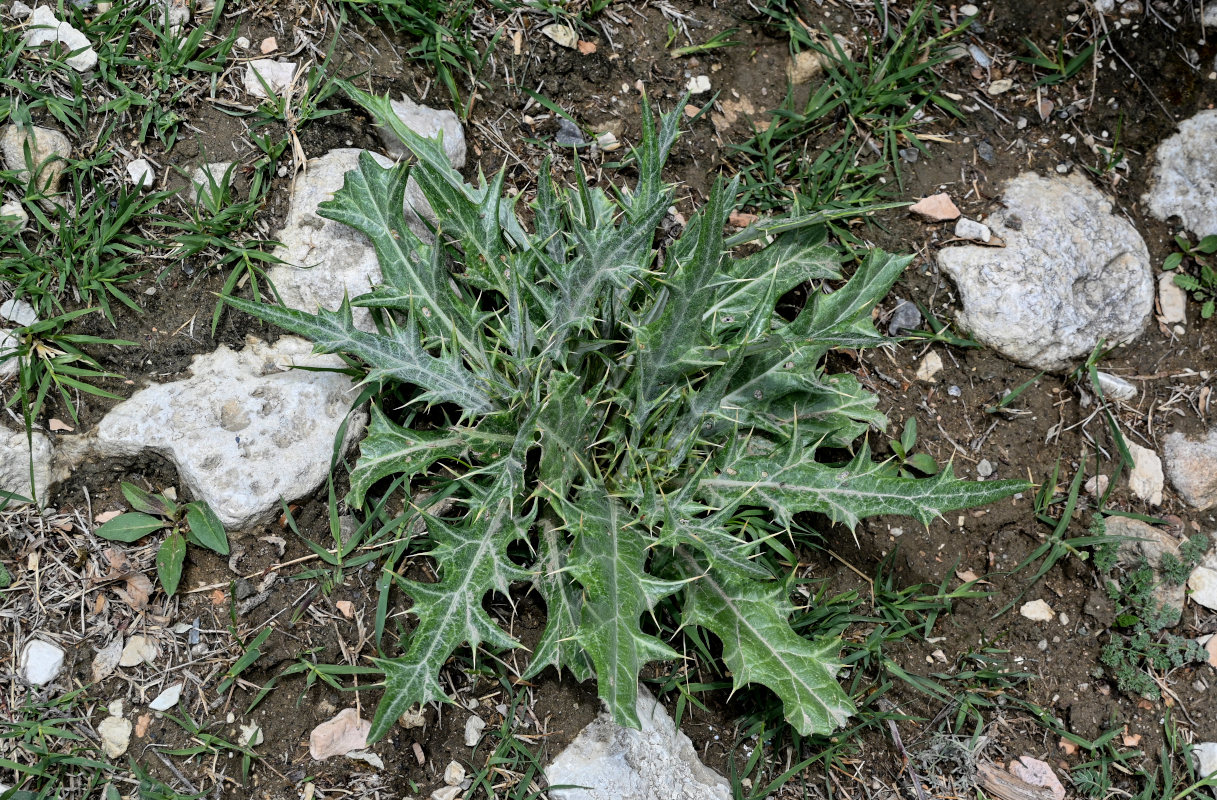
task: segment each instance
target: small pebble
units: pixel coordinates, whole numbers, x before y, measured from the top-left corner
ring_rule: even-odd
[[[26,681],[33,685],[40,686],[47,684],[55,678],[61,670],[65,659],[65,651],[56,645],[39,639],[34,639],[27,643],[22,654],[21,663],[22,673]]]
[[[1043,599],[1026,602],[1020,609],[1020,614],[1024,617],[1030,620],[1044,622],[1050,621],[1055,617],[1055,613]]]
[[[959,397],[963,394],[961,388],[957,385],[950,385],[947,390],[950,397]]]
[[[972,17],[979,14],[979,8],[973,4],[964,4],[959,9],[959,14],[963,17]]]
[[[463,766],[455,761],[451,761],[444,770],[443,781],[449,786],[459,786],[464,779],[466,772]]]
[[[712,90],[711,83],[709,77],[705,75],[697,75],[689,79],[686,88],[691,95],[697,95],[706,93]]]
[[[916,305],[908,300],[899,299],[888,324],[888,333],[892,336],[900,336],[906,331],[913,331],[919,329],[922,323],[922,316]]]
[[[986,141],[977,142],[976,150],[979,157],[985,162],[990,164],[994,163],[995,157],[995,152],[993,146]]]
[[[988,243],[991,238],[991,231],[988,226],[965,217],[961,217],[956,223],[954,231],[955,236],[959,238]]]
[[[585,145],[586,143],[581,131],[577,125],[565,118],[560,118],[558,122],[558,130],[555,136],[555,142],[560,145],[578,147]]]
[[[977,464],[976,471],[979,476],[983,478],[989,478],[994,472],[994,468],[990,462],[986,459],[983,459]]]
[[[467,719],[464,730],[464,742],[467,747],[475,747],[480,740],[482,732],[486,727],[486,722],[474,714]]]

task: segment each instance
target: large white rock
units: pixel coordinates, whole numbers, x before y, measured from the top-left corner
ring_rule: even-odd
[[[1172,433],[1165,439],[1164,448],[1167,475],[1175,489],[1189,505],[1202,510],[1217,505],[1217,429],[1212,429],[1204,439],[1192,440],[1179,432]]]
[[[20,343],[15,333],[16,328],[28,326],[38,321],[35,310],[27,303],[16,298],[11,298],[0,305],[0,319],[9,324],[0,323],[0,379],[17,374],[19,367],[19,363],[16,352]]]
[[[1211,553],[1206,559],[1203,564],[1195,568],[1189,577],[1187,582],[1188,596],[1198,604],[1212,610],[1217,610],[1217,558]]]
[[[0,426],[0,489],[31,499],[36,491],[39,506],[46,506],[46,494],[56,477],[52,467],[53,447],[49,438],[39,431],[34,431],[28,439],[25,430],[11,430]],[[31,485],[31,463],[33,483]]]
[[[1204,742],[1193,745],[1192,750],[1197,759],[1199,775],[1203,779],[1217,774],[1217,742]]]
[[[552,800],[728,800],[732,796],[728,781],[700,762],[689,738],[677,728],[665,709],[640,685],[637,708],[642,730],[625,728],[615,724],[607,713],[603,713],[583,730],[544,772],[549,785],[572,785],[586,788],[548,790]]]
[[[49,5],[42,5],[34,9],[31,21],[23,38],[28,48],[40,47],[49,43],[58,42],[69,52],[80,51],[64,60],[67,65],[78,72],[86,72],[93,69],[96,65],[98,57],[87,37],[71,25],[58,19]]]
[[[1005,247],[964,246],[941,249],[937,261],[958,285],[963,305],[958,320],[975,338],[1013,360],[1040,370],[1065,371],[1091,352],[1102,338],[1109,346],[1136,338],[1145,326],[1153,309],[1154,289],[1147,247],[1131,223],[1111,214],[1111,202],[1081,176],[1047,178],[1025,172],[1006,183],[1002,207],[987,220],[990,230],[1005,242]]]
[[[0,151],[7,169],[16,171],[18,180],[22,185],[30,183],[30,173],[26,166],[25,150],[28,145],[35,173],[38,177],[37,190],[51,194],[57,190],[64,170],[63,160],[71,156],[71,143],[64,134],[56,130],[37,126],[27,126],[11,123],[5,127],[0,137]]]
[[[1181,123],[1178,133],[1163,141],[1157,148],[1150,189],[1142,198],[1151,214],[1162,220],[1177,215],[1188,230],[1201,237],[1217,233],[1217,145],[1217,110],[1206,110]],[[1209,4],[1210,9],[1217,8],[1217,4]]]
[[[33,685],[42,686],[52,681],[61,671],[65,657],[65,651],[56,645],[39,639],[32,639],[24,646],[21,657],[21,672],[26,681]]]
[[[409,129],[422,136],[432,139],[441,134],[445,153],[454,168],[459,169],[464,166],[466,158],[466,146],[463,128],[456,114],[449,109],[435,109],[415,102],[403,94],[401,100],[393,100],[390,104],[395,114]],[[394,159],[401,160],[409,156],[409,151],[401,140],[388,127],[378,126],[377,131],[388,154]]]
[[[268,273],[285,306],[313,312],[320,308],[337,310],[345,295],[353,298],[365,293],[383,279],[373,244],[362,233],[342,223],[321,217],[316,210],[319,204],[330,199],[343,185],[346,173],[357,167],[361,149],[334,149],[323,156],[309,161],[306,172],[297,179],[284,228],[274,237],[282,244],[273,254],[285,263],[277,265]],[[434,214],[412,178],[406,186],[404,214],[408,225],[421,236],[428,235],[418,213],[434,221]],[[356,325],[367,330],[373,329],[369,312],[363,308],[353,308]],[[378,164],[386,167],[394,163],[384,155],[372,153]]]
[[[315,489],[328,475],[334,439],[355,395],[352,381],[342,374],[293,370],[291,366],[342,367],[339,357],[313,355],[311,342],[285,335],[273,347],[251,336],[240,353],[223,346],[210,354],[196,356],[191,366],[192,376],[182,381],[148,386],[111,410],[98,426],[91,451],[100,457],[132,457],[149,450],[169,458],[194,496],[207,502],[227,528],[235,529],[252,525],[272,515],[282,499],[291,502]],[[367,420],[364,411],[352,413],[344,447],[359,437]]]

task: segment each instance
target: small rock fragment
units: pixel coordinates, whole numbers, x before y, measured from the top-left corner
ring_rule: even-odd
[[[698,75],[690,78],[687,83],[686,88],[690,95],[699,95],[711,91],[712,86],[709,77],[705,75]]]
[[[1217,149],[1212,146],[1217,137],[1217,110],[1210,109],[1201,112],[1179,124],[1177,133],[1159,144],[1155,153],[1151,189],[1142,198],[1152,215],[1163,221],[1177,215],[1198,238],[1217,233],[1217,193],[1214,189],[1213,177],[1217,172]],[[1217,11],[1217,3],[1209,2],[1205,6],[1209,12]]]
[[[599,133],[595,135],[595,143],[599,149],[605,152],[612,152],[620,148],[621,144],[618,140],[615,134],[609,131]]]
[[[1013,86],[1013,80],[1009,79],[1000,79],[992,82],[987,89],[988,94],[992,96],[997,96],[1010,90]]]
[[[319,725],[311,731],[309,748],[311,757],[317,760],[324,760],[336,756],[345,755],[353,751],[364,750],[367,746],[367,737],[371,730],[371,723],[359,718],[356,708],[345,708],[333,718]]]
[[[1193,441],[1180,432],[1174,432],[1165,439],[1164,448],[1167,474],[1176,490],[1185,501],[1194,508],[1205,510],[1217,505],[1217,428],[1209,431],[1206,438]]]
[[[193,170],[190,176],[190,187],[189,200],[202,207],[209,206],[213,208],[219,208],[223,203],[224,181],[227,176],[231,184],[231,175],[229,171],[232,166],[232,162],[215,162],[201,165]]]
[[[1022,605],[1020,609],[1020,614],[1024,617],[1032,621],[1045,622],[1050,621],[1055,617],[1055,613],[1045,600],[1040,599],[1038,600],[1030,601]]]
[[[186,0],[162,0],[162,6],[160,16],[160,25],[166,28],[171,36],[179,36],[191,18],[190,6]]]
[[[250,723],[239,725],[240,733],[238,739],[238,745],[244,747],[255,747],[263,743],[264,739],[263,731],[257,723]]]
[[[51,682],[59,673],[62,669],[65,657],[65,651],[55,644],[39,639],[31,639],[24,647],[21,658],[21,672],[26,681],[33,685],[41,686]]]
[[[991,230],[984,224],[965,217],[960,217],[956,223],[954,231],[955,236],[959,238],[988,243],[991,238]]]
[[[425,715],[421,707],[412,707],[404,712],[398,719],[398,724],[407,729],[423,727],[426,723]]]
[[[930,221],[947,221],[954,220],[960,217],[960,211],[947,193],[940,193],[923,198],[909,208],[911,212],[915,213]]]
[[[1164,477],[1161,460],[1155,451],[1140,446],[1132,442],[1126,443],[1135,465],[1129,476],[1129,487],[1134,495],[1154,506],[1161,505]]]
[[[106,645],[97,651],[92,662],[92,677],[94,684],[99,682],[114,672],[118,665],[123,648],[123,639],[121,635],[117,635]]]
[[[133,727],[131,722],[122,716],[123,706],[122,701],[117,701],[110,706],[110,715],[97,725],[97,732],[102,737],[102,749],[109,758],[118,758],[125,753],[129,745]]]
[[[560,118],[558,121],[558,130],[555,136],[555,142],[560,145],[575,147],[581,147],[585,145],[586,141],[583,136],[582,132],[578,126],[566,118]]]
[[[558,23],[554,23],[545,26],[541,29],[541,33],[557,44],[568,49],[577,49],[578,37],[574,30],[566,25]]]
[[[812,49],[805,49],[791,56],[786,67],[787,77],[791,84],[798,85],[809,83],[823,72],[827,67],[836,62],[839,55],[837,51],[838,46],[845,59],[852,59],[852,49],[847,40],[838,35],[834,35],[835,45],[823,36],[812,34],[815,39],[827,52],[822,52]]]
[[[96,66],[98,57],[89,40],[84,34],[71,25],[58,19],[49,5],[41,5],[34,9],[28,29],[23,37],[27,47],[32,48],[55,42],[60,43],[66,52],[76,53],[64,59],[67,65],[78,72],[87,72]]]
[[[1118,563],[1128,574],[1147,565],[1153,572],[1153,598],[1162,610],[1163,621],[1171,625],[1178,621],[1183,611],[1186,595],[1184,587],[1167,580],[1164,565],[1168,556],[1177,560],[1179,556],[1180,541],[1167,532],[1139,520],[1126,517],[1110,516],[1105,519],[1106,534],[1119,541],[1117,552]]]
[[[1136,386],[1125,380],[1109,373],[1098,371],[1097,376],[1098,385],[1106,398],[1122,401],[1130,400],[1136,397],[1138,393]]]
[[[943,368],[943,362],[937,352],[931,350],[923,359],[916,372],[916,379],[920,381],[932,383],[936,382],[936,376]]]
[[[467,747],[475,747],[480,740],[482,732],[486,727],[486,722],[476,715],[472,715],[467,719],[464,729],[464,742]]]
[[[0,485],[6,490],[30,499],[36,498],[41,506],[46,506],[48,490],[54,482],[63,478],[52,470],[53,445],[48,437],[40,431],[35,431],[29,438],[23,430],[8,430],[0,425]],[[12,352],[13,337],[6,329],[0,327],[0,364],[0,378],[17,372],[17,358],[4,358],[6,352]],[[30,482],[31,462],[33,467],[33,486]]]
[[[176,706],[180,699],[185,683],[179,682],[165,689],[149,704],[149,709],[156,711],[166,711]]]
[[[136,634],[129,638],[120,656],[119,666],[126,667],[133,667],[145,663],[151,664],[159,655],[159,651],[155,641],[143,635]]]
[[[1159,276],[1158,283],[1158,297],[1162,323],[1168,326],[1186,323],[1187,292],[1176,283],[1174,272],[1167,272]],[[1212,7],[1217,8],[1217,3]]]
[[[1023,755],[1018,762],[1011,762],[1009,772],[1029,784],[1047,789],[1051,794],[1052,800],[1064,800],[1066,794],[1064,788],[1050,766],[1045,762]]]
[[[1212,610],[1217,610],[1217,559],[1210,555],[1202,565],[1193,570],[1187,581],[1188,597],[1198,604]]]
[[[155,171],[147,159],[141,158],[132,161],[127,166],[127,171],[130,181],[134,184],[139,186],[145,191],[151,188],[155,180]]]
[[[246,92],[254,97],[261,98],[268,98],[267,88],[274,95],[283,95],[292,83],[298,65],[294,62],[286,62],[269,59],[257,59],[247,63],[247,67],[244,76],[244,85]]]
[[[977,465],[976,469],[977,475],[983,478],[987,478],[994,474],[994,468],[991,463],[986,459],[982,459]]]
[[[444,786],[434,790],[430,796],[432,800],[457,800],[461,795],[463,790],[458,786]]]
[[[452,761],[446,766],[443,777],[444,783],[450,786],[458,786],[465,778],[466,772],[463,766],[456,761]]]
[[[11,202],[0,205],[0,224],[7,228],[9,232],[14,234],[22,232],[28,223],[29,216],[20,202],[16,201]]]
[[[897,303],[888,322],[888,332],[890,336],[901,336],[904,332],[918,330],[922,323],[922,316],[915,303],[908,300],[897,298]]]
[[[1093,497],[1100,497],[1106,492],[1109,485],[1109,478],[1105,475],[1096,475],[1087,480],[1084,486],[1086,493]]]
[[[1204,742],[1193,745],[1192,750],[1197,759],[1199,776],[1203,779],[1217,774],[1217,742]]]
[[[21,20],[26,18],[32,13],[32,9],[25,3],[20,0],[14,0],[9,7],[8,13],[15,19]]]
[[[36,178],[34,182],[36,191],[53,194],[57,191],[65,167],[64,160],[70,157],[72,148],[70,142],[64,134],[56,130],[37,126],[24,126],[13,123],[6,126],[0,138],[0,147],[6,168],[17,172],[17,180],[23,184],[31,183],[30,171],[26,167],[25,151],[28,147]]]
[[[364,762],[378,769],[383,770],[385,766],[382,759],[378,755],[371,751],[365,750],[355,750],[345,754],[347,758],[358,761]]]
[[[966,18],[975,16],[979,14],[979,9],[976,5],[968,3],[970,4],[965,4],[959,7],[959,12],[960,16]]]
[[[269,55],[278,49],[277,39],[274,37],[268,37],[262,41],[260,45],[260,50],[263,55]]]
[[[596,44],[590,41],[580,40],[577,44],[577,48],[580,54],[585,55],[590,55],[596,53],[598,48]]]

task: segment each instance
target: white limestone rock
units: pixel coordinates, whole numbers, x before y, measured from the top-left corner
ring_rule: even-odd
[[[178,682],[162,691],[149,705],[150,710],[165,712],[177,705],[179,701],[184,687],[184,683]]]
[[[1131,492],[1136,496],[1154,506],[1160,505],[1162,501],[1162,492],[1164,485],[1164,477],[1161,460],[1155,451],[1140,446],[1132,442],[1127,442],[1127,446],[1134,463],[1128,479]]]
[[[320,203],[331,199],[342,186],[347,172],[356,168],[361,149],[334,149],[322,157],[309,160],[307,171],[297,179],[284,228],[274,236],[281,244],[273,254],[284,262],[273,267],[268,276],[279,292],[285,306],[313,312],[321,308],[336,310],[345,296],[354,298],[367,292],[383,279],[374,247],[364,234],[342,223],[321,217],[316,210]],[[415,209],[434,221],[433,213],[412,178],[406,186],[405,219],[414,232],[425,237],[429,236]],[[369,331],[373,329],[369,312],[364,308],[352,308],[356,326]],[[372,153],[378,164],[386,167],[394,163],[383,155]]]
[[[269,87],[271,94],[280,96],[284,95],[287,89],[291,84],[296,72],[297,66],[296,62],[284,62],[271,59],[259,59],[248,62],[244,76],[244,86],[247,93],[256,98],[269,98],[266,88]]]
[[[31,499],[37,499],[39,506],[46,506],[47,494],[57,477],[52,465],[54,449],[50,440],[45,434],[35,430],[28,439],[25,430],[11,430],[0,426],[0,489]],[[11,359],[1,365],[15,364],[15,360]],[[31,482],[31,463],[33,473]],[[0,341],[4,335],[0,332]]]
[[[1217,775],[1217,742],[1203,742],[1193,745],[1192,750],[1197,759],[1199,775],[1202,779]],[[1214,19],[1214,26],[1217,27],[1217,19]],[[1210,6],[1211,9],[1217,9],[1217,6]]]
[[[1179,132],[1160,143],[1155,153],[1155,163],[1148,192],[1142,198],[1151,214],[1163,221],[1178,215],[1186,228],[1199,237],[1217,234],[1217,146],[1217,110],[1205,110],[1179,124]],[[1209,3],[1208,9],[1217,9],[1217,3]]]
[[[119,700],[110,706],[111,715],[98,724],[97,731],[101,738],[102,748],[107,757],[115,759],[126,753],[129,745],[133,727],[131,722],[122,716],[122,704]]]
[[[1142,521],[1125,517],[1111,516],[1105,519],[1106,535],[1120,539],[1117,552],[1118,563],[1128,572],[1140,568],[1144,562],[1152,569],[1155,577],[1153,592],[1156,602],[1176,615],[1175,622],[1182,613],[1186,597],[1185,588],[1166,579],[1161,567],[1164,556],[1168,555],[1179,558],[1180,541],[1166,532]]]
[[[1187,581],[1188,596],[1196,603],[1211,610],[1217,610],[1217,556],[1210,553],[1202,564],[1194,569]]]
[[[964,246],[945,248],[938,253],[938,262],[959,287],[963,306],[958,320],[975,338],[1015,361],[1040,370],[1066,371],[1091,352],[1102,338],[1109,345],[1130,341],[1140,335],[1152,312],[1154,291],[1147,247],[1131,223],[1111,214],[1111,202],[1081,176],[1045,177],[1025,172],[1006,183],[1002,207],[990,216],[988,228],[1007,245],[1003,248]]]
[[[1158,277],[1158,293],[1161,315],[1160,319],[1163,324],[1169,326],[1186,323],[1187,292],[1175,282],[1175,272],[1165,272]]]
[[[728,781],[700,762],[689,738],[677,728],[665,709],[640,685],[636,707],[642,730],[635,730],[618,726],[607,713],[600,713],[544,771],[549,785],[572,785],[585,788],[548,790],[552,800],[727,800],[732,796]]]
[[[64,650],[55,644],[39,639],[31,639],[23,648],[20,661],[21,673],[27,682],[33,685],[42,686],[52,682],[62,669],[66,655]]]
[[[131,183],[139,186],[146,191],[152,188],[156,178],[154,169],[147,159],[141,158],[132,161],[128,164],[126,170]]]
[[[1037,599],[1023,604],[1020,608],[1020,615],[1030,620],[1040,622],[1048,622],[1055,618],[1055,612],[1047,602],[1041,599]]]
[[[26,167],[25,150],[28,145],[37,180],[36,190],[50,194],[57,192],[64,169],[64,160],[71,156],[71,143],[64,134],[53,129],[36,126],[27,126],[11,123],[5,127],[0,137],[0,151],[7,169],[16,171],[18,182],[28,185],[31,181],[30,171]]]
[[[327,477],[334,440],[354,397],[354,385],[346,375],[290,369],[293,365],[316,367],[342,367],[339,357],[313,355],[311,342],[285,335],[272,346],[250,336],[240,353],[223,346],[210,354],[195,356],[188,379],[146,387],[110,411],[98,426],[93,451],[98,457],[133,457],[149,449],[171,460],[194,497],[206,501],[228,529],[249,527],[274,515],[281,499],[289,502],[314,490]],[[343,448],[359,437],[367,421],[365,412],[352,412]]]
[[[220,207],[222,198],[217,195],[221,193],[225,177],[229,175],[229,171],[232,166],[232,162],[214,162],[204,164],[194,169],[189,178],[190,182],[188,200],[198,206],[205,206]]]
[[[1174,432],[1165,439],[1164,448],[1166,463],[1166,472],[1173,486],[1183,499],[1194,508],[1205,510],[1217,505],[1217,428],[1209,431],[1206,438],[1193,441],[1180,432]]]
[[[466,158],[466,145],[463,128],[456,114],[449,109],[436,109],[415,102],[403,94],[401,99],[389,102],[393,111],[406,127],[421,136],[429,138],[441,136],[445,153],[454,168],[460,169],[464,166]],[[377,126],[377,132],[389,156],[396,160],[402,160],[408,157],[409,151],[401,140],[386,126]]]
[[[0,205],[0,224],[7,228],[7,232],[15,234],[24,231],[30,217],[20,202],[14,201]]]
[[[15,353],[20,343],[15,333],[16,329],[30,325],[38,321],[35,310],[27,303],[16,298],[11,298],[0,305],[0,319],[10,324],[0,324],[0,381],[18,373],[19,363]],[[0,475],[5,469],[0,464]]]
[[[64,60],[67,65],[78,72],[85,73],[95,68],[98,58],[87,36],[68,23],[59,21],[50,5],[41,5],[34,9],[28,28],[23,38],[28,48],[40,47],[50,43],[59,42],[65,50],[74,54]]]

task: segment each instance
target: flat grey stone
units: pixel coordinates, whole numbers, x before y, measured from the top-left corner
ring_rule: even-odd
[[[548,790],[551,800],[729,800],[732,796],[728,781],[700,762],[689,738],[677,728],[665,709],[640,685],[636,707],[642,730],[634,730],[617,725],[607,713],[600,713],[544,771],[550,786],[572,785],[586,788]]]
[[[28,184],[31,179],[25,156],[25,150],[28,145],[35,173],[38,177],[37,190],[51,194],[57,191],[65,166],[63,160],[71,156],[71,143],[65,135],[57,130],[35,126],[25,126],[12,123],[5,127],[0,135],[0,151],[7,169],[16,171],[18,182]]]
[[[1025,172],[1006,183],[1002,208],[990,215],[988,227],[1007,245],[1003,247],[966,246],[943,248],[938,254],[938,262],[958,286],[963,306],[957,319],[976,339],[1014,361],[1041,370],[1065,372],[1090,353],[1101,339],[1109,346],[1135,339],[1143,330],[1153,309],[1154,290],[1147,248],[1132,224],[1111,214],[1111,202],[1081,176],[1045,177]]]
[[[1188,504],[1197,509],[1204,510],[1217,505],[1217,429],[1213,429],[1204,439],[1192,440],[1177,431],[1166,437],[1164,447],[1167,475],[1175,489]]]
[[[1154,155],[1155,162],[1149,190],[1142,198],[1151,214],[1163,221],[1172,216],[1178,216],[1186,228],[1199,237],[1217,234],[1217,110],[1205,110],[1179,124],[1179,132],[1160,143]],[[1217,9],[1215,2],[1208,9]]]
[[[290,502],[314,490],[328,476],[334,440],[354,398],[354,385],[349,377],[335,373],[294,370],[290,366],[343,367],[340,357],[313,355],[311,342],[285,335],[272,346],[250,336],[240,353],[223,346],[212,353],[194,357],[189,379],[146,387],[110,411],[98,426],[89,454],[100,457],[129,458],[150,450],[170,459],[195,498],[205,500],[227,528],[234,529],[249,527],[274,515],[282,500]],[[364,411],[351,413],[344,448],[361,435],[367,418]]]

